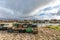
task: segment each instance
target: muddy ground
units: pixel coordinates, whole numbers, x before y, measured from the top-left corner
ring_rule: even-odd
[[[33,34],[29,33],[31,34],[27,33],[9,33],[5,31],[0,31],[0,40],[60,40],[60,31],[52,29],[46,28],[38,27],[38,32],[39,30],[38,34]]]

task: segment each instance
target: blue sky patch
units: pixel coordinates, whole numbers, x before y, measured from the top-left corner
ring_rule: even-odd
[[[45,11],[53,9],[50,7],[48,7],[43,10]]]

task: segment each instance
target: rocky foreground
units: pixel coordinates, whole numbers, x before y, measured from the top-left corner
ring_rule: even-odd
[[[54,30],[55,29],[44,28],[38,27],[39,34],[38,32],[38,34],[34,34],[22,33],[8,33],[5,31],[0,31],[0,40],[60,40],[60,31]]]

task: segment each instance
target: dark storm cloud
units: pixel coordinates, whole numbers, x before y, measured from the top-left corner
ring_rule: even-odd
[[[32,12],[35,10],[40,7],[45,5],[52,1],[53,0],[0,0],[0,7],[4,8],[8,8],[6,10],[8,9],[13,10],[14,14],[8,13],[8,16],[7,13],[3,11],[4,12],[0,12],[0,14],[3,13],[2,15],[6,14],[5,15],[5,16],[10,17],[11,16],[12,17],[17,17],[30,15],[28,14]],[[13,16],[13,15],[14,15],[15,16]]]
[[[27,14],[31,12],[42,5],[44,5],[50,2],[52,0],[6,0],[6,6],[5,7],[10,9],[18,11],[23,14],[25,14],[23,15]]]

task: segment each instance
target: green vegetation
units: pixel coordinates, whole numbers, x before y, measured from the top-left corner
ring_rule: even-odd
[[[30,27],[26,29],[26,32],[31,33],[33,31],[31,27]]]
[[[60,26],[48,26],[48,28],[51,28],[56,30],[60,30]]]

